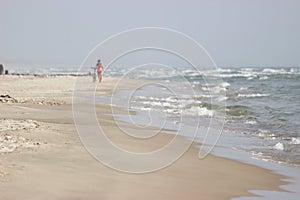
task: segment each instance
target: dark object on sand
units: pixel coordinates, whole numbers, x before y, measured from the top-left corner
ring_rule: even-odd
[[[17,103],[18,101],[14,98],[9,95],[5,94],[7,95],[0,95],[0,103]]]
[[[5,70],[5,75],[8,75],[9,74],[8,70]]]
[[[0,98],[13,98],[9,95],[0,95]]]
[[[4,68],[2,64],[0,64],[0,74],[1,76],[4,72]]]

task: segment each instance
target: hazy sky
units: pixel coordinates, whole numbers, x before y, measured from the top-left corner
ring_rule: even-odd
[[[177,30],[190,36],[204,46],[219,66],[300,66],[300,0],[294,0],[168,0],[111,0],[107,1],[85,0],[0,0],[0,63],[53,64],[66,64],[79,65],[93,47],[111,35],[128,29],[147,26],[163,27]]]

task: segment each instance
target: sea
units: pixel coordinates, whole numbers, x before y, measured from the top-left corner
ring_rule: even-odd
[[[292,184],[281,187],[294,193],[258,191],[251,192],[265,197],[255,197],[255,199],[300,199],[300,90],[300,67],[224,67],[207,70],[191,68],[177,68],[158,66],[154,64],[136,68],[124,67],[113,67],[104,69],[104,77],[118,77],[122,79],[136,79],[145,81],[134,89],[119,91],[113,97],[109,96],[96,97],[99,103],[108,103],[136,111],[139,117],[116,116],[121,120],[127,121],[145,126],[156,126],[180,130],[181,124],[186,123],[185,130],[178,133],[193,138],[185,133],[190,130],[194,131],[196,126],[199,131],[193,139],[200,142],[205,142],[207,138],[211,138],[211,148],[205,149],[216,155],[239,160],[247,163],[254,164],[293,178],[286,180]],[[8,64],[10,73],[22,74],[55,75],[69,74],[74,75],[78,74],[78,66],[24,66]],[[79,71],[83,75],[92,75],[92,68],[84,67]],[[204,127],[209,127],[213,130],[210,135],[201,136],[201,131],[207,131]],[[235,199],[249,199],[240,197]]]

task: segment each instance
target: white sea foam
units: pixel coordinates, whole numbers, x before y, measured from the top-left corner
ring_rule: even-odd
[[[262,72],[266,73],[275,74],[281,74],[289,72],[284,69],[275,69],[265,68],[265,70],[264,68]]]
[[[248,78],[246,77],[251,77],[254,75],[250,73],[241,74],[243,73],[236,73],[234,74],[212,74],[212,76],[223,78],[232,78],[243,77]]]
[[[273,149],[281,151],[284,151],[284,144],[279,142],[273,146]]]
[[[156,106],[162,106],[162,103],[161,102],[153,101],[145,101],[141,103],[145,105]]]
[[[248,120],[244,123],[252,125],[256,124],[258,123],[254,120]]]
[[[208,108],[202,107],[196,107],[194,106],[190,108],[182,111],[182,112],[184,115],[199,116],[208,116],[210,117],[214,115],[215,111],[211,110],[206,109]]]
[[[230,69],[218,68],[217,71],[220,72],[225,72],[229,73],[232,72],[232,69]]]
[[[300,138],[297,138],[293,137],[290,143],[291,144],[300,144]]]
[[[148,99],[150,97],[142,96],[137,96],[136,99]]]
[[[133,107],[135,108],[146,111],[148,111],[153,110],[151,108],[141,107]]]
[[[251,68],[244,68],[240,70],[243,71],[249,71],[247,72],[252,71],[255,69]]]
[[[171,104],[167,102],[163,102],[162,105],[165,107],[172,107],[174,105],[171,105]]]
[[[268,76],[263,76],[258,79],[260,80],[265,80],[269,79]]]
[[[248,98],[263,97],[267,97],[271,95],[269,94],[264,94],[259,93],[255,94],[238,94],[237,98],[238,97],[239,98],[244,97]]]
[[[215,94],[227,91],[227,89],[223,87],[217,86],[212,88],[208,91],[210,91],[214,93]]]
[[[230,86],[231,84],[227,82],[222,82],[224,83],[220,84],[220,86],[225,87],[225,88]]]
[[[258,137],[260,137],[266,139],[272,139],[270,140],[278,139],[274,136],[277,136],[275,134],[268,132],[270,131],[264,130],[260,130],[259,134],[258,132]]]
[[[217,97],[216,100],[220,102],[225,101],[229,98],[225,96],[219,96],[221,97]]]
[[[178,101],[172,97],[168,97],[162,100],[165,100],[167,102],[174,103]]]

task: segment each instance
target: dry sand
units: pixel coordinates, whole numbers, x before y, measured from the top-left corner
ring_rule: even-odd
[[[170,166],[159,171],[145,174],[129,174],[116,171],[106,167],[92,157],[81,144],[75,128],[72,112],[72,95],[75,77],[69,76],[52,77],[14,76],[0,76],[0,95],[4,95],[0,101],[0,199],[20,199],[24,200],[45,199],[115,199],[198,199],[230,199],[231,197],[252,195],[247,190],[275,190],[280,191],[279,186],[285,183],[280,179],[285,178],[261,168],[227,159],[209,155],[205,159],[199,160],[197,156],[198,152],[196,148],[192,147],[177,161]],[[155,149],[166,144],[174,135],[162,134],[145,142],[135,142],[128,136],[124,136],[118,128],[113,117],[106,115],[111,113],[111,107],[107,105],[98,105],[97,110],[98,115],[102,120],[101,125],[111,139],[119,145],[130,150],[145,152]],[[105,78],[98,93],[110,93],[117,79]],[[124,88],[129,88],[134,85],[134,81],[128,81]],[[91,77],[78,77],[85,81],[91,81]],[[132,132],[146,131],[133,127]],[[127,128],[132,126],[129,124],[123,123]]]

